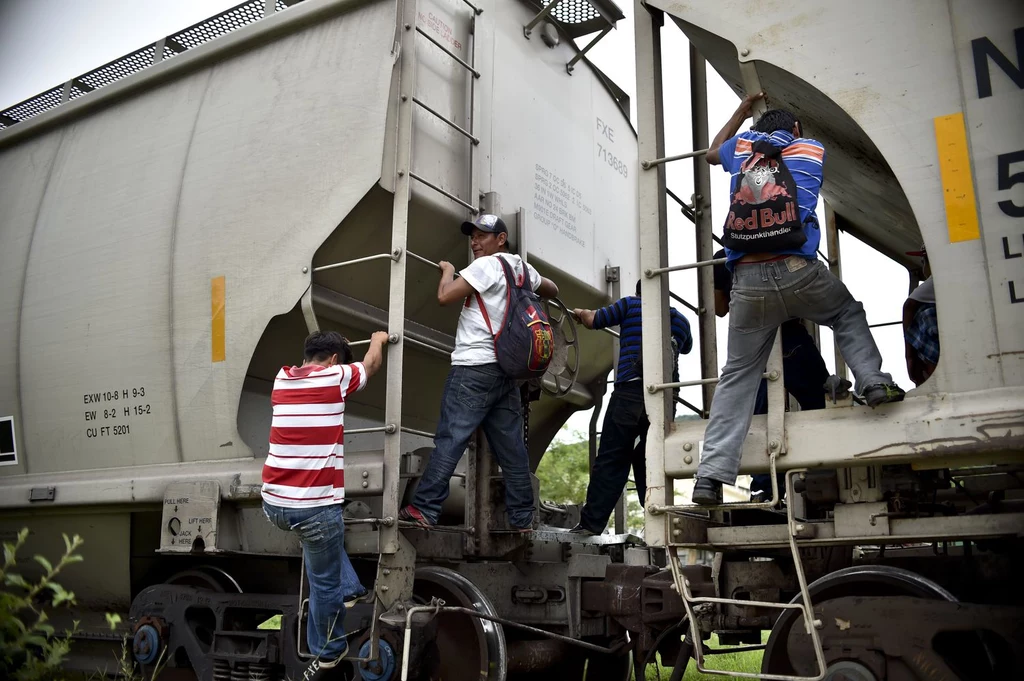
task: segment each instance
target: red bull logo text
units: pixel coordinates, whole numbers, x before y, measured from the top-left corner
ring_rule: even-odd
[[[769,208],[764,208],[752,211],[750,216],[744,219],[736,216],[734,211],[730,212],[727,222],[726,227],[735,231],[764,229],[790,222],[798,222],[796,202],[790,201],[785,204],[785,211],[776,213]]]

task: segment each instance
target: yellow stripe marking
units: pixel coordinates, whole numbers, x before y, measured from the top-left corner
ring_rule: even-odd
[[[980,235],[971,167],[964,118],[962,112],[951,115],[936,117],[934,123],[941,179],[943,190],[948,233],[950,243],[979,239]]]
[[[226,355],[225,321],[225,277],[221,276],[211,279],[211,356],[212,362],[220,362],[225,361]]]

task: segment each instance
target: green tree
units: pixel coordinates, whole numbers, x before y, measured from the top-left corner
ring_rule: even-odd
[[[546,452],[536,472],[540,482],[541,497],[549,501],[562,504],[584,504],[589,476],[589,448],[586,440],[576,442],[553,444]],[[579,433],[575,433],[576,437],[581,437]]]
[[[556,443],[549,447],[535,473],[540,481],[540,494],[543,499],[557,503],[582,505],[585,501],[589,477],[589,444],[581,433],[576,432],[572,434],[577,441]],[[635,492],[635,485],[632,476],[627,484],[627,530],[633,533],[640,533],[643,528],[643,513]]]

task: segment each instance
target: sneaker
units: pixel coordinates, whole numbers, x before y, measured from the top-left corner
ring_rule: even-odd
[[[594,536],[597,534],[582,525],[582,523],[580,523],[570,530],[570,533],[579,534],[583,536],[588,537]]]
[[[408,505],[399,511],[398,516],[399,520],[414,523],[420,527],[426,529],[433,527],[434,523],[432,522],[417,509],[412,505]]]
[[[695,483],[692,496],[693,502],[700,505],[721,505],[723,501],[722,482],[708,478],[698,478]]]
[[[868,406],[874,407],[884,403],[899,402],[904,399],[905,392],[896,385],[892,383],[882,383],[873,385],[866,388],[863,393],[863,398]]]
[[[326,660],[318,658],[311,661],[302,674],[302,681],[341,681],[345,678],[343,670],[338,664],[348,651],[347,645],[345,650],[339,658],[331,660]]]
[[[364,588],[359,591],[346,596],[344,600],[344,604],[346,608],[351,608],[359,604],[373,603],[373,594]]]

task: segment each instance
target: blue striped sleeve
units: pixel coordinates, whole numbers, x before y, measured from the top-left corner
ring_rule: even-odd
[[[735,173],[739,165],[735,163],[736,157],[735,153],[739,136],[737,135],[723,142],[718,149],[720,162],[723,168],[730,173]]]
[[[683,315],[673,308],[671,311],[671,334],[676,341],[680,354],[686,354],[690,352],[692,348],[692,338],[689,323]]]
[[[596,311],[593,326],[594,329],[602,329],[607,327],[620,325],[625,317],[627,310],[627,306],[626,299],[621,299],[612,304]]]

